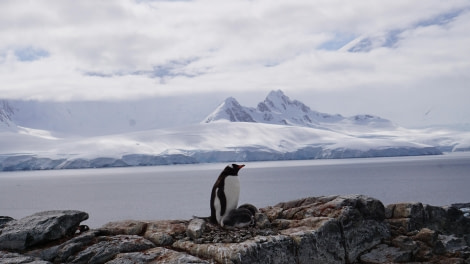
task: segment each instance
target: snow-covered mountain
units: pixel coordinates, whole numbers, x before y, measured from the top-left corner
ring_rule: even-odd
[[[99,104],[53,104],[48,106],[50,113],[40,108],[35,114],[33,105],[12,104],[0,101],[0,171],[19,170],[60,169],[136,166],[215,162],[342,158],[424,155],[442,154],[442,151],[470,151],[470,132],[441,129],[407,129],[396,126],[391,121],[370,115],[361,115],[346,117],[313,111],[307,106],[299,101],[290,99],[280,91],[273,91],[255,108],[241,106],[234,98],[228,98],[210,115],[203,122],[170,128],[148,129],[154,125],[148,120],[154,120],[152,116],[158,114],[150,111],[149,105],[128,112],[129,108],[117,108],[120,104],[104,107],[105,111],[100,111]],[[66,134],[61,130],[68,124],[75,126],[92,126],[97,123],[98,136],[93,127],[87,130],[80,130],[81,134]],[[108,124],[115,133],[103,134],[102,127]],[[132,130],[121,125],[128,117],[137,118],[132,122],[127,124]],[[38,119],[28,121],[36,127],[26,127],[28,120],[27,116]],[[94,135],[83,135],[84,131],[94,133]],[[59,130],[39,129],[59,127]],[[96,121],[80,124],[86,120]],[[15,120],[22,121],[17,126]],[[45,117],[54,117],[48,121]],[[138,116],[145,112],[145,117]]]
[[[35,133],[28,134],[8,133],[0,134],[2,147],[0,155],[0,170],[72,169],[79,168],[118,167],[217,162],[316,159],[424,155],[442,154],[439,149],[430,145],[415,142],[409,137],[386,136],[382,135],[363,137],[358,137],[327,130],[304,127],[242,122],[215,122],[207,124],[198,124],[178,128],[153,130],[88,138],[48,138]]]
[[[198,95],[193,96],[169,97],[158,97],[121,101],[67,101],[63,102],[49,101],[19,100],[0,100],[0,109],[4,109],[9,123],[28,128],[50,131],[53,135],[64,136],[83,136],[87,137],[121,133],[125,133],[160,128],[179,126],[198,122],[215,106],[207,103],[208,98]],[[0,119],[0,127],[3,123]]]
[[[229,97],[217,107],[215,111],[205,118],[202,122],[207,123],[223,120],[234,122],[251,122],[283,125],[296,126],[303,126],[315,128],[334,130],[352,130],[389,129],[396,126],[390,121],[376,116],[367,114],[348,117],[344,117],[338,114],[334,115],[315,111],[303,103],[297,100],[292,100],[280,90],[270,92],[263,102],[259,103],[256,108],[241,106],[235,98]]]

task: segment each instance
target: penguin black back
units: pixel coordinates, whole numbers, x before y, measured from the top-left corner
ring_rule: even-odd
[[[226,214],[227,208],[227,200],[225,186],[225,181],[228,176],[238,176],[238,171],[245,166],[243,165],[234,164],[227,166],[220,174],[215,183],[212,189],[211,196],[210,204],[211,212],[210,220],[213,224],[218,223],[217,214],[220,217]],[[238,195],[236,199],[235,203],[238,203]],[[217,199],[217,205],[215,204]]]

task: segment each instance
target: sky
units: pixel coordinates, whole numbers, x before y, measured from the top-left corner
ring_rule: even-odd
[[[378,115],[405,126],[416,126],[436,124],[470,124],[470,0],[383,0],[344,1],[334,0],[279,0],[201,1],[89,0],[76,1],[62,0],[1,0],[0,8],[0,98],[11,99],[53,101],[76,101],[91,100],[118,101],[173,97],[193,97],[215,105],[226,97],[235,96],[242,105],[255,107],[270,91],[280,89],[292,99],[298,99],[315,110],[333,114],[352,115],[365,113]]]

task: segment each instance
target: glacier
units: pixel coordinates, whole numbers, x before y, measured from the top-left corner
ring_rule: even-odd
[[[67,169],[164,165],[218,162],[319,159],[340,158],[352,158],[443,154],[440,150],[434,146],[403,140],[403,137],[387,137],[381,136],[359,137],[343,134],[333,131],[304,127],[242,122],[230,122],[221,121],[205,124],[197,124],[178,128],[153,130],[88,138],[54,139],[32,135],[25,135],[9,132],[0,133],[2,142],[6,134],[13,144],[5,145],[0,154],[0,170],[7,171],[22,170]],[[26,137],[30,137],[30,141],[21,141]],[[26,142],[34,142],[33,146]]]
[[[470,132],[442,128],[408,129],[401,127],[386,119],[368,114],[347,117],[337,114],[329,114],[315,111],[298,100],[292,100],[279,90],[270,92],[264,101],[259,103],[256,108],[241,106],[234,97],[227,98],[210,114],[199,123],[167,128],[132,130],[119,133],[92,136],[60,133],[53,131],[17,125],[14,121],[15,108],[4,101],[0,104],[0,146],[0,171],[66,169],[96,168],[227,162],[354,158],[429,155],[439,155],[447,151],[470,151]],[[100,116],[105,124],[107,119]],[[54,113],[55,118],[61,114]]]

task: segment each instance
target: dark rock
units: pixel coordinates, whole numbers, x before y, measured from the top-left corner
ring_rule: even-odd
[[[44,249],[31,252],[28,254],[31,255],[37,256],[42,259],[53,262],[57,262],[61,263],[66,262],[72,256],[76,254],[84,249],[94,243],[99,232],[97,231],[91,231],[73,238],[59,245]]]
[[[0,263],[9,264],[53,264],[50,262],[46,261],[36,258],[29,256],[22,255],[18,253],[13,253],[4,251],[0,251]]]
[[[455,235],[439,235],[438,239],[442,242],[447,252],[456,253],[454,252],[463,251],[469,251],[470,249],[466,242],[464,238],[460,237],[456,237]]]
[[[418,243],[414,241],[411,237],[405,236],[399,236],[395,238],[394,238],[391,243],[394,246],[404,251],[409,251],[413,253],[413,255],[416,254],[419,248],[419,247]]]
[[[2,229],[6,224],[7,223],[14,220],[13,218],[6,216],[0,216],[0,229]]]
[[[180,252],[165,248],[157,247],[142,252],[122,253],[118,254],[115,259],[114,259],[105,263],[110,264],[124,264],[147,263],[176,263],[180,264],[191,263],[213,263],[182,252]]]
[[[124,235],[117,235],[110,237],[101,237],[97,238],[97,243],[90,246],[81,251],[77,255],[68,258],[67,262],[72,263],[105,263],[115,257],[119,253],[133,252],[142,251],[155,247],[153,243],[143,237],[131,235],[128,236]]]
[[[470,234],[468,226],[469,219],[456,207],[440,207],[411,203],[392,204],[385,208],[379,200],[360,195],[328,196],[304,198],[254,210],[255,226],[226,229],[197,218],[190,221],[180,220],[138,221],[131,220],[111,222],[97,229],[78,228],[81,220],[87,217],[86,213],[74,211],[79,220],[73,221],[59,213],[43,212],[24,219],[8,221],[0,232],[0,240],[6,245],[13,243],[16,253],[0,251],[0,263],[109,263],[113,264],[144,263],[348,263],[470,263]],[[13,234],[21,238],[26,237],[24,246]],[[61,226],[60,231],[51,231],[53,226]]]
[[[75,233],[80,223],[88,218],[88,214],[80,211],[44,211],[21,219],[8,222],[4,227],[0,236],[0,249],[21,250],[40,244],[56,240]]]
[[[384,244],[381,244],[376,248],[365,254],[360,257],[361,263],[367,264],[390,263],[399,263],[410,262],[412,257],[411,252],[407,251],[400,250],[399,248],[394,247],[390,247]]]

